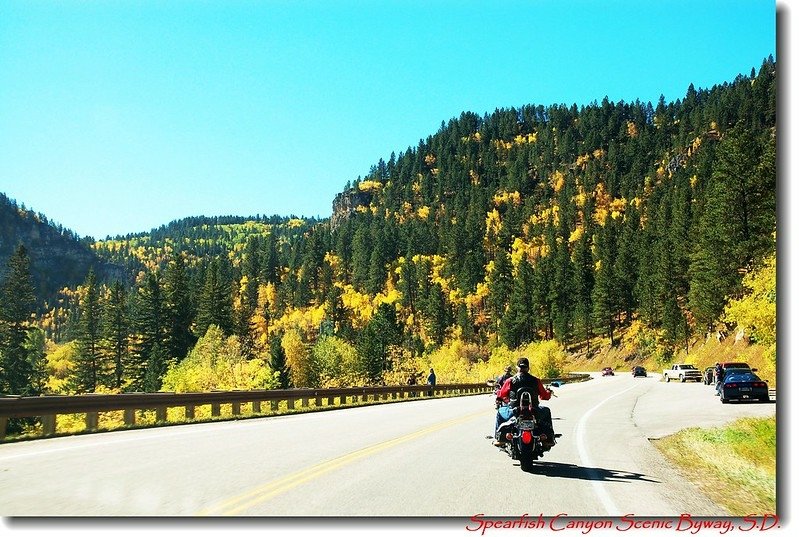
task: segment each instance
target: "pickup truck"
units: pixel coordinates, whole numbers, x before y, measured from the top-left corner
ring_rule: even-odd
[[[668,383],[673,379],[681,382],[685,382],[688,380],[692,380],[698,382],[702,382],[702,374],[694,365],[688,364],[674,364],[671,368],[663,371],[664,378]]]

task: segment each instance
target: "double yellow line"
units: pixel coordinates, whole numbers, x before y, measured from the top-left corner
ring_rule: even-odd
[[[361,459],[434,432],[472,420],[479,416],[484,416],[488,411],[482,411],[430,426],[412,433],[367,447],[298,471],[268,483],[250,491],[228,499],[216,505],[198,512],[197,516],[231,516],[239,514],[254,506],[262,503],[293,488]]]

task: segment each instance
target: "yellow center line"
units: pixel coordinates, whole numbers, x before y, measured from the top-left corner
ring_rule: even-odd
[[[476,413],[433,425],[412,433],[367,447],[304,469],[265,484],[257,488],[226,500],[210,508],[200,511],[196,516],[208,516],[218,513],[224,516],[230,516],[238,514],[257,504],[262,503],[274,497],[311,480],[363,458],[448,427],[460,424],[486,414],[486,410]]]

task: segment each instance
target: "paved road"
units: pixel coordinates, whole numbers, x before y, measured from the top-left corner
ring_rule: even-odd
[[[34,441],[0,446],[0,516],[78,515],[399,516],[503,516],[529,514],[584,516],[678,516],[684,512],[697,516],[724,516],[728,513],[704,497],[659,455],[648,439],[665,436],[688,426],[717,426],[741,416],[774,415],[776,404],[721,405],[709,385],[665,383],[654,377],[633,379],[628,373],[560,387],[549,404],[562,439],[532,473],[525,473],[487,439],[493,428],[494,409],[489,395],[401,403],[300,415],[220,423],[190,425]]]

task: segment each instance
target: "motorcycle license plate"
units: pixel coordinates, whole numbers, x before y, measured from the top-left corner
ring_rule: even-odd
[[[519,429],[526,430],[533,430],[535,426],[535,421],[529,420],[523,420],[519,421]]]

